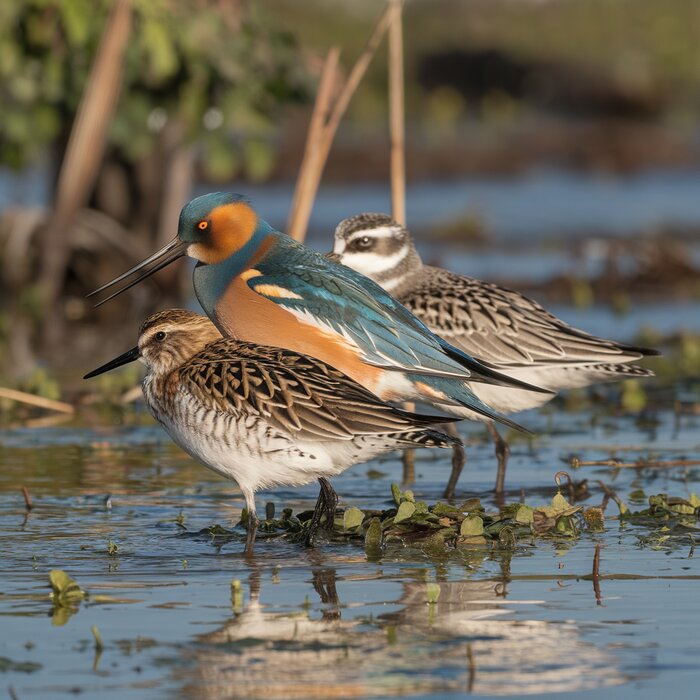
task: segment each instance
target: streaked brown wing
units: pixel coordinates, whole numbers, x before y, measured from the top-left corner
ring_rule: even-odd
[[[500,367],[579,362],[623,362],[640,358],[643,353],[638,349],[599,338],[569,326],[535,302],[515,291],[436,268],[425,268],[424,280],[400,300],[434,332],[464,351],[480,360]]]
[[[351,379],[319,360],[285,350],[225,339],[211,345],[190,360],[180,371],[180,383],[201,403],[211,409],[225,413],[263,416],[273,428],[291,434],[300,439],[348,439],[360,435],[373,435],[424,427],[435,422],[433,418],[408,414],[385,403]]]

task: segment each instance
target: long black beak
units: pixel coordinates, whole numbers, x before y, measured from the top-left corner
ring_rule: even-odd
[[[140,355],[139,347],[135,347],[116,358],[92,371],[85,375],[82,379],[87,379],[91,378],[139,359]]]
[[[94,306],[96,308],[127,290],[149,276],[162,269],[186,254],[188,244],[176,238],[161,249],[143,261],[113,280],[87,295],[91,297],[110,288],[137,273],[142,273]]]

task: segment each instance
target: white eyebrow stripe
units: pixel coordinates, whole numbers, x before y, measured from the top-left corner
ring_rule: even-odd
[[[366,236],[373,238],[391,238],[398,237],[398,231],[396,227],[388,226],[382,226],[375,228],[370,228],[352,232],[346,239],[348,243],[350,243],[359,238]]]
[[[372,252],[344,252],[342,263],[370,277],[374,274],[382,273],[392,270],[404,260],[410,252],[408,246],[404,246],[393,254],[385,256]]]

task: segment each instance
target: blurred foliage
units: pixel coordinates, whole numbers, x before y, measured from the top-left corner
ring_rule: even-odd
[[[271,169],[272,151],[269,139],[280,104],[307,97],[307,77],[294,37],[285,30],[272,31],[243,13],[245,2],[218,3],[213,0],[132,0],[132,30],[125,58],[122,94],[110,132],[111,145],[129,162],[136,162],[150,152],[155,136],[169,124],[177,124],[183,139],[192,143],[201,137],[204,168],[218,178],[229,177],[243,167],[251,178],[263,179]],[[16,0],[0,3],[0,74],[3,108],[0,112],[0,162],[18,169],[36,160],[50,145],[62,146],[70,129],[112,2],[108,0]]]
[[[635,91],[660,86],[681,118],[692,114],[697,101],[700,78],[700,4],[695,0],[547,0],[414,0],[405,4],[404,19],[407,107],[409,117],[425,118],[426,124],[437,116],[440,129],[464,116],[467,106],[452,92],[441,89],[427,100],[414,78],[419,59],[426,54],[453,49],[493,49],[524,60],[548,60],[589,66],[608,75],[618,84]],[[352,3],[324,0],[307,0],[303,3],[291,3],[287,0],[267,0],[257,3],[272,26],[293,27],[303,45],[322,52],[335,43],[341,43],[346,66],[360,52],[381,9],[375,0],[357,0]],[[352,116],[360,120],[375,113],[371,106],[386,93],[386,52],[379,51],[351,108]],[[479,107],[477,114],[488,123],[505,121],[518,107],[503,94],[493,93]]]

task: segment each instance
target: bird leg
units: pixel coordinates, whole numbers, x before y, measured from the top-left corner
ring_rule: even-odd
[[[501,496],[504,493],[506,469],[510,450],[508,444],[501,436],[493,422],[488,422],[487,427],[494,442],[495,452],[498,462],[498,468],[496,481],[494,491],[497,496]]]
[[[412,449],[403,450],[402,458],[403,468],[402,485],[405,487],[409,487],[415,482],[415,451]],[[414,412],[415,410],[415,403],[411,402],[406,402],[403,407],[405,411]]]
[[[254,492],[245,490],[244,494],[248,516],[247,527],[247,535],[244,550],[244,555],[252,555],[254,551],[254,544],[259,521],[256,513],[256,509],[254,497]]]
[[[337,505],[339,499],[329,480],[325,477],[319,477],[319,482],[325,498],[325,506],[324,511],[326,520],[325,523],[326,529],[331,530],[333,529]]]
[[[403,451],[402,458],[403,467],[402,486],[407,487],[411,486],[415,481],[415,451],[412,449],[407,449]]]
[[[443,494],[443,498],[450,499],[454,498],[456,487],[463,468],[466,461],[466,452],[462,444],[454,444],[452,451],[452,468],[451,473]],[[449,423],[444,425],[444,431],[452,437],[459,439],[459,431],[454,423]]]
[[[325,516],[327,529],[332,529],[338,497],[327,478],[321,476],[318,480],[321,487],[311,520],[306,538],[306,546],[313,546],[315,537],[320,528],[322,517]]]

